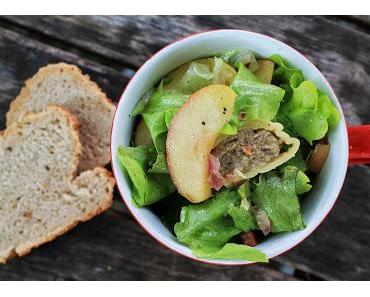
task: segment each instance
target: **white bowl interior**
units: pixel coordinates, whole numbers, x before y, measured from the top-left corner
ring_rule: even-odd
[[[321,222],[332,208],[342,186],[345,176],[348,163],[348,144],[347,133],[343,115],[338,100],[329,84],[315,66],[299,53],[287,45],[269,37],[251,32],[236,30],[219,30],[198,34],[178,41],[166,47],[157,53],[142,66],[127,86],[119,102],[115,116],[112,132],[111,144],[112,164],[119,190],[129,209],[141,225],[154,237],[169,248],[191,258],[195,258],[188,247],[180,243],[162,223],[158,217],[147,208],[138,208],[132,203],[129,179],[123,174],[117,156],[118,145],[128,146],[131,137],[134,120],[129,115],[143,94],[169,72],[184,63],[197,58],[211,56],[222,49],[247,48],[264,57],[274,54],[279,54],[289,61],[292,65],[302,70],[306,79],[314,81],[320,89],[327,93],[341,112],[342,118],[338,126],[329,132],[329,141],[331,145],[330,154],[325,166],[319,176],[315,180],[312,191],[302,204],[302,213],[307,226],[304,230],[274,235],[264,242],[258,244],[257,248],[266,253],[270,258],[280,254],[295,246],[312,232]],[[216,260],[205,261],[220,264],[243,264],[248,262],[236,260]]]

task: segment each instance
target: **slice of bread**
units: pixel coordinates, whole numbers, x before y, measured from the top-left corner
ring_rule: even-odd
[[[66,107],[75,115],[76,115],[81,126],[80,131],[80,138],[82,145],[82,154],[79,166],[79,171],[95,168],[97,166],[104,166],[110,162],[110,133],[115,107],[95,83],[91,81],[87,75],[83,75],[77,66],[61,63],[48,65],[40,69],[33,77],[26,81],[20,93],[11,104],[9,112],[7,114],[7,124],[8,126],[20,120],[23,116],[29,112],[40,112],[49,105],[58,105]]]
[[[78,133],[78,122],[75,117],[62,107],[51,106],[39,113],[32,113],[27,115],[20,121],[11,125],[0,134],[0,264],[12,257],[25,255],[33,248],[51,240],[69,230],[79,222],[88,220],[111,206],[115,181],[110,172],[103,168],[96,168],[92,170],[86,171],[75,177],[81,151]]]

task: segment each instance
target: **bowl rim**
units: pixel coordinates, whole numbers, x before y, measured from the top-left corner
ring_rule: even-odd
[[[177,254],[198,262],[219,266],[242,266],[255,264],[258,262],[252,261],[248,261],[234,260],[240,262],[216,262],[216,259],[199,258],[193,255],[188,255],[177,249],[173,248],[164,241],[157,237],[154,233],[147,229],[133,211],[123,195],[117,180],[113,162],[113,150],[112,146],[113,128],[115,123],[117,112],[124,96],[131,83],[135,80],[135,78],[141,71],[144,66],[151,60],[163,51],[168,48],[187,39],[200,35],[206,35],[213,32],[217,32],[221,31],[230,32],[230,31],[247,33],[265,38],[289,48],[290,51],[294,52],[300,56],[318,72],[320,80],[323,82],[330,91],[339,108],[339,111],[343,120],[344,127],[347,132],[347,126],[342,108],[337,96],[330,84],[320,70],[303,54],[291,46],[279,40],[267,35],[247,30],[239,29],[217,29],[213,30],[206,30],[187,35],[176,39],[157,51],[146,60],[137,70],[127,83],[121,94],[115,110],[111,128],[110,143],[110,158],[112,170],[117,186],[120,195],[126,207],[135,220],[141,227],[148,234],[165,248]],[[322,224],[334,207],[342,190],[346,177],[345,173],[336,194],[332,205],[322,217],[321,220],[315,223],[311,231],[306,234],[299,240],[284,250],[269,258],[269,260],[282,255],[288,252],[300,244],[311,235]],[[346,162],[346,170],[348,167],[348,159]],[[347,133],[345,137],[348,144]]]

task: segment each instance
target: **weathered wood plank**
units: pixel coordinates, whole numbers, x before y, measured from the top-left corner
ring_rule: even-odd
[[[275,260],[287,261],[299,269],[310,272],[325,279],[360,280],[368,280],[370,267],[370,246],[369,242],[370,234],[370,188],[367,183],[370,179],[370,168],[366,166],[356,166],[348,169],[347,177],[341,193],[336,204],[326,220],[323,223],[312,235],[296,248],[280,257]]]
[[[277,280],[294,279],[270,266],[262,265],[247,267],[231,268],[215,267],[197,263],[176,255],[164,248],[144,233],[128,214],[116,190],[114,209],[109,211],[90,222],[83,224],[57,240],[36,250],[26,257],[13,260],[9,264],[0,266],[0,280],[45,279],[72,279],[81,280],[92,279],[107,280],[118,279],[122,280],[155,279],[241,279],[245,280],[266,279]],[[17,95],[25,80],[32,75],[40,67],[49,63],[60,61],[77,64],[96,81],[109,96],[114,99],[118,98],[125,84],[132,73],[128,68],[111,68],[85,58],[83,53],[73,53],[27,38],[27,32],[19,33],[0,28],[0,96],[0,129],[5,128],[5,113],[11,100]]]
[[[317,65],[332,84],[343,106],[347,121],[351,124],[370,123],[370,71],[370,61],[368,57],[370,50],[370,36],[345,23],[321,17],[294,16],[244,16],[206,17],[198,16],[176,17],[154,16],[141,16],[139,17],[24,17],[8,18],[12,21],[48,36],[62,40],[78,47],[121,63],[137,67],[157,50],[175,39],[192,33],[210,29],[225,28],[236,28],[250,30],[270,35],[287,43],[301,51]],[[337,204],[325,223],[309,238],[297,248],[278,259],[282,261],[288,260],[295,266],[331,279],[365,279],[370,277],[369,247],[370,243],[368,232],[370,225],[368,217],[370,186],[368,182],[370,175],[368,167],[356,167],[349,170],[347,180]]]
[[[313,61],[321,70],[333,86],[345,108],[348,123],[370,122],[370,115],[367,111],[370,107],[370,102],[364,94],[370,94],[369,76],[370,62],[368,55],[370,48],[370,35],[357,31],[341,22],[321,17],[297,16],[152,16],[96,16],[18,17],[7,16],[8,20],[43,34],[121,63],[137,67],[160,48],[177,39],[193,33],[207,30],[223,28],[235,28],[249,30],[269,35],[295,47]]]
[[[50,63],[54,63],[62,61],[78,65],[83,71],[88,73],[94,81],[99,84],[112,100],[116,100],[120,95],[124,86],[133,72],[128,69],[122,68],[121,70],[113,69],[89,60],[72,53],[53,47],[47,46],[42,43],[5,29],[0,29],[0,129],[5,128],[5,117],[10,101],[14,99],[23,85],[25,80],[32,76],[39,68]]]
[[[356,21],[358,21],[358,22],[363,24],[369,26],[370,29],[370,15],[354,15],[352,16],[345,16],[349,19]]]
[[[221,267],[199,263],[174,254],[161,246],[145,233],[136,223],[126,216],[118,212],[111,210],[92,220],[79,226],[60,238],[36,250],[26,257],[19,259],[13,259],[9,264],[0,266],[0,280],[17,280],[21,279],[36,280],[151,280],[294,280],[294,278],[280,272],[272,270],[266,265],[256,265],[240,267]]]

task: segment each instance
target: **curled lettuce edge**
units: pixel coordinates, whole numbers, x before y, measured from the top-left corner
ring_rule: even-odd
[[[223,260],[227,259],[234,260],[242,260],[250,262],[254,262],[267,263],[269,262],[267,255],[263,252],[253,247],[248,246],[243,244],[230,243],[226,243],[221,249],[213,250],[196,249],[192,249],[192,254],[197,257],[201,258],[210,259],[219,259]]]

